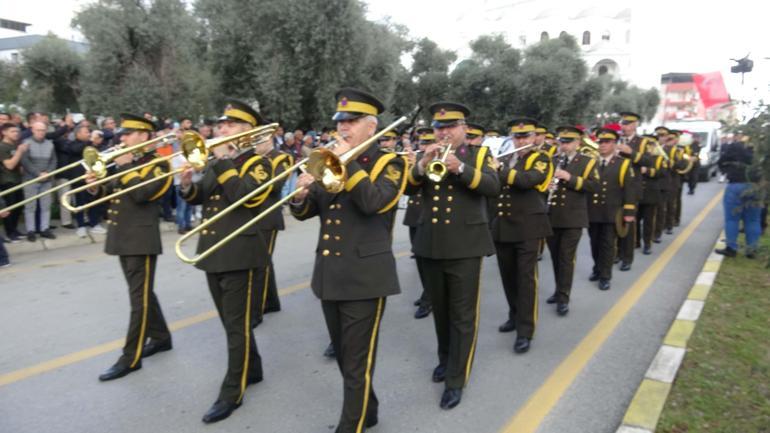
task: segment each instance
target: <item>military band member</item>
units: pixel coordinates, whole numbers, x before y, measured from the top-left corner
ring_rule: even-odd
[[[421,265],[424,286],[430,293],[437,338],[439,365],[433,370],[433,382],[445,382],[445,388],[440,401],[440,408],[451,409],[460,403],[463,389],[469,380],[477,341],[480,298],[479,284],[482,258],[495,252],[489,228],[485,197],[497,196],[500,185],[487,147],[467,146],[466,141],[467,127],[465,120],[471,111],[463,105],[450,102],[440,102],[430,106],[437,143],[427,147],[424,155],[410,172],[410,192],[422,191],[424,201],[415,237],[413,251]],[[446,175],[442,180],[428,175],[429,163],[445,154]],[[445,146],[450,146],[451,152],[447,154]]]
[[[409,227],[409,232],[410,242],[414,247],[414,240],[422,207],[423,200],[422,191],[417,189],[409,198],[404,217],[403,224]],[[418,154],[421,158],[427,146],[435,143],[435,137],[432,128],[420,128],[417,131],[419,153],[413,153],[408,155],[409,163],[409,167],[416,165]],[[413,304],[419,308],[415,312],[414,317],[418,319],[424,318],[431,314],[432,309],[430,301],[430,296],[428,292],[421,283],[422,289],[421,296]],[[420,261],[416,260],[419,275],[422,282],[422,274]]]
[[[620,122],[622,135],[621,142],[618,147],[618,154],[625,158],[629,158],[632,162],[635,172],[640,173],[643,166],[650,167],[652,164],[652,157],[646,150],[647,145],[645,140],[636,133],[641,119],[641,115],[631,112],[620,112],[621,117]],[[620,271],[626,271],[630,270],[633,262],[634,254],[634,250],[637,241],[636,236],[637,231],[636,226],[637,222],[632,222],[629,231],[630,235],[619,239],[618,252],[618,256],[621,262]],[[635,187],[637,191],[641,191],[641,177],[638,175]]]
[[[546,239],[552,261],[556,286],[555,294],[548,298],[547,303],[556,305],[557,313],[561,316],[568,314],[577,248],[584,228],[588,228],[588,218],[587,197],[599,190],[599,180],[595,159],[578,152],[583,133],[580,129],[569,126],[556,128],[557,138],[560,144],[559,152],[556,157],[554,176],[558,181],[549,186],[549,216],[553,234]]]
[[[281,210],[275,210],[262,219],[257,225],[262,232],[262,236],[267,244],[268,252],[268,262],[265,272],[264,282],[259,290],[255,291],[255,300],[253,304],[253,315],[252,322],[258,324],[266,313],[277,312],[281,310],[280,301],[277,288],[275,273],[272,258],[275,248],[278,232],[285,229],[284,217]],[[270,140],[264,140],[256,145],[255,152],[260,156],[269,160],[271,171],[271,178],[281,174],[294,164],[293,155],[283,152],[275,148]],[[285,178],[274,183],[270,193],[259,208],[266,209],[273,205],[281,199],[283,185],[289,178]]]
[[[634,221],[636,212],[636,204],[637,200],[633,186],[635,174],[630,160],[616,156],[616,149],[619,135],[615,130],[602,128],[596,132],[599,156],[598,169],[601,186],[600,190],[596,191],[588,200],[589,227],[588,231],[590,239],[591,251],[594,263],[590,281],[598,281],[599,290],[609,290],[611,286],[610,281],[612,277],[612,267],[617,236],[617,224],[618,212],[622,215],[623,223],[627,224]]]
[[[301,221],[317,216],[322,220],[311,286],[314,293],[321,301],[324,316],[344,385],[343,405],[336,433],[361,432],[378,423],[378,401],[372,387],[379,329],[387,296],[400,293],[395,260],[392,250],[392,227],[397,203],[406,185],[405,159],[393,153],[380,152],[377,146],[371,146],[357,159],[347,165],[348,177],[343,191],[337,194],[325,191],[309,174],[301,174],[296,187],[301,190],[291,205],[292,214]],[[347,88],[336,93],[337,107],[333,120],[337,122],[338,144],[332,151],[339,155],[359,145],[374,135],[377,128],[377,116],[384,111],[384,106],[377,98],[363,91]]]
[[[131,309],[129,325],[122,355],[115,364],[98,377],[101,382],[122,377],[142,367],[142,359],[161,351],[172,349],[172,339],[154,290],[154,280],[158,254],[163,253],[159,227],[158,201],[168,190],[173,180],[169,177],[164,181],[158,181],[111,199],[107,215],[107,235],[105,245],[105,254],[118,256],[128,286]],[[136,171],[133,167],[151,161],[156,155],[150,151],[146,156],[135,161],[132,152],[115,158],[118,173],[126,173],[109,184],[88,190],[99,197],[119,191],[168,172],[170,168],[166,161]],[[149,140],[156,125],[140,116],[122,114],[121,139],[123,146],[130,147]],[[97,178],[90,174],[86,179],[86,183],[93,183]]]
[[[542,152],[547,154],[551,159],[557,151],[559,146],[555,142],[553,134],[550,134],[546,127],[538,123],[535,130],[535,144],[537,148]],[[550,141],[548,138],[549,133],[551,137]]]
[[[663,144],[667,141],[670,130],[664,126],[660,126],[655,129],[655,140],[651,143],[656,148],[653,153],[655,160],[654,166],[656,174],[656,182],[659,192],[658,196],[655,200],[655,211],[653,243],[662,243],[662,235],[665,227],[666,215],[666,197],[669,193],[670,187],[670,175],[668,162],[664,155]]]
[[[509,307],[508,318],[498,329],[504,333],[518,331],[513,348],[516,353],[528,352],[536,328],[538,313],[538,258],[540,245],[543,239],[552,234],[546,207],[546,199],[543,193],[549,185],[553,171],[550,158],[544,153],[531,147],[516,153],[499,167],[499,176],[502,187],[493,216],[492,231],[504,293]],[[534,144],[536,122],[528,118],[515,118],[508,124],[513,138],[514,147],[520,148]]]
[[[481,146],[484,140],[485,136],[485,132],[484,127],[478,124],[470,122],[466,124],[468,129],[466,137],[466,143],[470,146]]]
[[[387,132],[380,138],[378,142],[379,148],[388,151],[395,151],[396,149],[397,140],[398,136],[396,132],[391,130]]]
[[[228,353],[228,367],[217,399],[203,417],[203,423],[213,423],[228,417],[241,405],[247,385],[261,382],[263,378],[261,359],[252,330],[252,303],[255,299],[254,293],[264,286],[266,266],[269,262],[268,248],[260,228],[254,225],[206,258],[194,265],[205,272],[209,289],[226,333]],[[203,205],[203,223],[269,180],[272,168],[268,159],[255,154],[252,148],[244,151],[232,143],[212,148],[214,158],[205,169],[199,182],[192,183],[193,168],[189,168],[182,173],[180,185],[183,199],[194,205]],[[197,247],[198,254],[209,248],[253,218],[255,209],[265,201],[272,189],[268,189],[248,203],[228,213],[207,229],[201,231]],[[219,134],[224,137],[247,131],[265,122],[260,115],[246,103],[231,99],[218,123]]]
[[[484,136],[487,137],[500,137],[501,135],[500,131],[499,131],[495,129],[488,129],[487,131],[486,129]]]
[[[687,173],[688,162],[685,156],[684,149],[678,145],[679,140],[682,132],[678,130],[671,130],[662,148],[668,156],[670,179],[670,188],[671,192],[667,197],[666,212],[666,234],[673,234],[673,227],[679,226],[681,217],[681,199],[682,195],[684,178]]]
[[[688,187],[688,195],[693,195],[697,186],[700,168],[700,157],[699,157],[701,148],[700,143],[696,136],[693,136],[693,140],[691,144],[686,145],[684,148],[684,152],[692,161],[692,168],[684,175],[684,179],[687,183]]]
[[[641,167],[641,195],[638,208],[636,230],[636,239],[643,248],[643,254],[647,255],[651,254],[652,243],[661,236],[659,232],[661,226],[659,217],[662,211],[661,207],[667,193],[668,167],[664,158],[657,149],[659,145],[654,136],[643,136],[647,140],[647,150],[653,158],[653,167]]]

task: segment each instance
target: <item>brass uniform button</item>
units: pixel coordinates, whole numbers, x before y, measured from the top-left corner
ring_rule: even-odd
[[[439,196],[434,196],[433,199],[435,201],[439,201]]]
[[[503,216],[503,212],[501,210],[499,213],[498,211],[498,216]]]
[[[339,257],[340,255],[341,257],[341,253],[339,252],[335,252],[335,256]]]
[[[436,224],[438,221],[438,219],[436,218],[432,218],[431,222],[434,224]]]
[[[438,212],[439,210],[439,208],[437,207],[433,207],[432,210],[434,212]]]
[[[328,256],[330,253],[330,251],[328,250],[323,250],[322,255],[324,256]]]
[[[340,241],[341,239],[341,237],[340,236],[336,236],[334,237],[336,241]]]
[[[451,213],[451,208],[446,208],[446,213]]]
[[[329,240],[330,236],[329,234],[324,234],[323,236],[323,240]]]
[[[335,219],[335,224],[338,225],[339,225],[341,224],[341,220],[337,219],[336,221]]]
[[[451,202],[453,201],[453,197],[452,196],[448,196],[447,199],[447,201]]]
[[[330,219],[328,219],[324,222],[328,225],[331,225],[332,224],[332,220]]]
[[[449,185],[448,188],[448,190],[451,190],[449,191],[453,190],[453,186],[451,185]]]
[[[446,224],[450,224],[450,219],[449,221],[448,219],[443,222]]]
[[[440,184],[439,186],[438,184],[434,186],[435,191],[436,190],[440,190]]]
[[[203,229],[201,232],[202,235],[206,235],[208,234],[208,230],[207,229]]]

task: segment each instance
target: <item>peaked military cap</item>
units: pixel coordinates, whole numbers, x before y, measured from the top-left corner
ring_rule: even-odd
[[[620,122],[622,124],[628,124],[633,122],[637,122],[641,120],[641,116],[639,114],[632,112],[623,112],[619,113],[621,117]]]
[[[470,115],[470,111],[468,107],[458,103],[441,101],[433,104],[428,108],[433,117],[432,126],[435,128],[449,127],[464,122],[466,118]]]
[[[527,134],[535,132],[537,121],[531,118],[525,117],[517,117],[509,121],[507,125],[510,130],[510,133],[515,134]]]
[[[484,136],[485,131],[484,127],[478,124],[474,123],[467,123],[468,126],[467,135],[471,135],[476,137],[480,137]]]
[[[217,121],[227,121],[225,120],[247,123],[254,127],[266,124],[265,119],[253,108],[248,104],[243,101],[232,98],[227,99],[225,108],[222,116]]]
[[[350,120],[369,115],[376,116],[382,113],[385,109],[383,103],[376,97],[364,91],[352,88],[342,88],[334,95],[337,102],[336,111],[331,120],[335,121]]]
[[[121,122],[120,126],[121,130],[120,133],[126,133],[134,131],[145,131],[152,132],[156,130],[156,125],[152,121],[140,116],[135,115],[127,113],[121,113]]]

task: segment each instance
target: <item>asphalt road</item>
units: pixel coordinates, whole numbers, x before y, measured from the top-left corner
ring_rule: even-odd
[[[226,364],[225,332],[214,315],[203,273],[179,261],[172,251],[176,235],[164,234],[165,255],[160,257],[155,288],[168,322],[174,324],[174,350],[144,360],[142,370],[114,382],[100,383],[96,377],[116,360],[128,320],[128,298],[117,258],[101,254],[102,245],[88,245],[13,257],[16,266],[0,271],[0,432],[243,432],[332,432],[341,408],[342,384],[336,365],[321,355],[328,342],[319,302],[308,288],[318,227],[317,221],[301,223],[291,221],[287,230],[279,235],[275,260],[284,311],[269,315],[255,333],[265,372],[265,381],[248,389],[243,404],[229,419],[208,427],[199,420],[216,397]],[[383,320],[374,385],[380,401],[380,423],[371,432],[504,432],[524,424],[510,424],[516,414],[531,426],[517,431],[614,433],[636,388],[722,228],[721,203],[711,210],[686,238],[687,226],[723,188],[714,181],[700,185],[694,197],[685,195],[682,226],[654,247],[653,256],[638,255],[631,272],[615,271],[612,290],[602,293],[588,279],[591,263],[587,233],[581,240],[570,313],[563,319],[544,300],[554,290],[549,254],[540,264],[540,320],[531,352],[516,356],[512,350],[514,334],[499,334],[496,327],[506,318],[507,309],[494,256],[484,260],[480,328],[474,371],[459,408],[444,412],[438,405],[443,386],[429,380],[436,362],[433,319],[414,320],[412,316],[419,283],[414,262],[410,259],[407,227],[396,225],[394,242],[403,294],[389,298]],[[656,275],[645,272],[667,247],[675,252]],[[631,303],[624,297],[635,283],[641,295]],[[608,334],[606,340],[598,339],[591,344],[596,332]],[[613,308],[628,304],[622,317]],[[614,319],[615,327],[600,321]]]

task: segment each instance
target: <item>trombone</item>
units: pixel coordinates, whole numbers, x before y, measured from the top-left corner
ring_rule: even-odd
[[[129,173],[140,171],[145,168],[162,162],[169,161],[178,156],[183,156],[187,163],[197,170],[203,169],[211,158],[210,149],[224,144],[233,145],[243,149],[272,135],[277,127],[277,123],[267,125],[258,127],[235,135],[207,141],[198,133],[194,131],[184,131],[181,141],[181,150],[166,156],[158,157],[123,172],[119,172],[107,177],[101,178],[97,181],[74,189],[64,194],[61,199],[61,205],[72,212],[79,212],[140,188],[183,172],[188,167],[181,167],[143,181],[131,186],[101,197],[81,206],[73,206],[67,198],[71,195],[110,182]]]
[[[358,158],[362,154],[383,135],[407,120],[409,116],[403,116],[359,145],[341,155],[335,154],[329,149],[334,145],[334,141],[321,148],[315,150],[307,157],[299,161],[269,181],[247,194],[178,239],[175,245],[175,252],[182,261],[189,264],[195,264],[208,257],[226,244],[290,200],[302,190],[296,189],[272,205],[204,251],[192,257],[187,256],[182,250],[182,245],[193,236],[206,229],[233,210],[241,206],[262,193],[278,181],[290,175],[297,169],[305,171],[313,176],[318,183],[327,191],[331,193],[341,192],[347,179],[346,165],[351,161]]]
[[[106,175],[107,171],[112,165],[112,161],[119,156],[129,153],[136,153],[144,147],[162,142],[165,144],[174,134],[170,133],[129,147],[123,148],[115,146],[101,153],[94,147],[90,146],[86,146],[83,151],[82,159],[20,184],[12,188],[5,190],[0,193],[0,197],[35,183],[41,182],[58,174],[82,165],[85,169],[87,173],[75,178],[18,202],[1,210],[0,213],[14,209],[35,201],[41,197],[53,193],[70,186],[78,182],[85,180],[88,174],[93,174],[98,178],[102,178]],[[65,208],[72,211],[71,205],[62,203]],[[67,193],[62,196],[62,200],[70,194]]]

